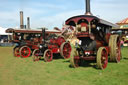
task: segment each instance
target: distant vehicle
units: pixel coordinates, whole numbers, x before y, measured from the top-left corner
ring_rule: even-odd
[[[13,52],[14,56],[18,57],[22,57],[26,58],[30,56],[31,56],[32,53],[34,49],[38,49],[39,48],[39,44],[43,43],[42,42],[42,30],[40,29],[37,30],[33,29],[14,29],[10,28],[6,30],[6,33],[13,33],[12,38],[11,36],[10,41],[16,44],[16,45],[13,50]],[[52,31],[47,30],[46,34],[47,36],[51,34],[56,34],[54,33],[59,34],[60,34],[60,32],[55,30],[50,30]]]

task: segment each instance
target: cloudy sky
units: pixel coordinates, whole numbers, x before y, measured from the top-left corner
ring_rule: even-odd
[[[29,16],[31,20],[31,27],[34,28],[42,27],[46,27],[50,29],[53,29],[53,27],[57,27],[61,28],[65,20],[72,16],[77,15],[81,15],[85,13],[85,0],[0,0],[0,27],[8,28],[11,27],[18,27],[19,25],[19,11],[24,11],[24,17],[25,21],[24,21],[26,24],[26,17],[28,17]],[[128,17],[128,10],[127,12],[128,6],[128,0],[91,0],[91,11],[93,14],[94,15],[106,20],[110,21],[114,23],[115,23],[127,17]]]

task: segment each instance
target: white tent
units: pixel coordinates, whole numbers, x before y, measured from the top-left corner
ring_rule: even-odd
[[[9,34],[5,32],[7,28],[4,28],[0,27],[0,35],[7,35]]]

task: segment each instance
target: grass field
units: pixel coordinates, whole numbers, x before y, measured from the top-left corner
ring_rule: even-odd
[[[110,63],[109,61],[108,67],[104,70],[99,70],[93,67],[94,66],[80,67],[75,69],[69,67],[70,63],[69,64],[69,59],[67,60],[61,59],[53,60],[53,61],[48,63],[43,61],[35,62],[33,62],[31,57],[27,58],[19,58],[13,57],[12,52],[12,48],[10,47],[0,47],[0,85],[128,85],[128,48],[126,47],[122,49],[122,54],[123,58],[120,63]]]

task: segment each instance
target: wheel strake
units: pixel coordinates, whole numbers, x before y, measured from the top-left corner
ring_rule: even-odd
[[[34,62],[35,61],[40,61],[38,60],[42,57],[38,54],[40,54],[40,50],[36,49],[33,51],[32,57]]]
[[[31,49],[27,46],[23,46],[22,48],[21,46],[20,52],[20,56],[24,58],[26,58],[30,56],[31,54]]]
[[[107,48],[101,47],[100,47],[97,52],[97,67],[101,69],[105,69],[107,67],[108,61],[108,53],[106,49]]]
[[[13,55],[16,57],[20,57],[20,55],[19,51],[20,47],[15,47],[13,50]]]
[[[44,52],[44,59],[47,63],[48,62],[52,61],[53,57],[52,51],[48,49]]]
[[[60,48],[60,53],[63,58],[66,59],[70,58],[71,51],[71,47],[70,43],[66,42],[62,43],[62,44]]]
[[[110,61],[117,62],[117,63],[120,62],[121,57],[120,59],[121,55],[121,47],[120,40],[118,35],[111,35],[110,38],[109,42],[110,52]]]
[[[78,55],[78,50],[77,52],[76,48],[72,47],[71,55],[70,58],[70,62],[71,66],[75,68],[75,67],[79,67],[80,63],[80,59]]]

